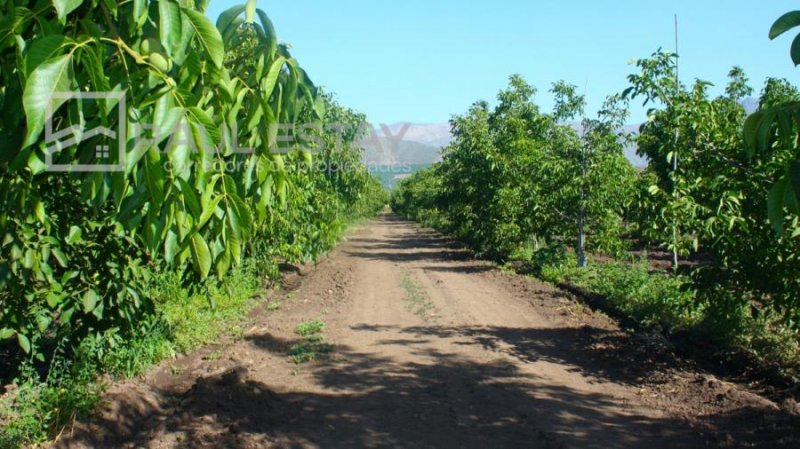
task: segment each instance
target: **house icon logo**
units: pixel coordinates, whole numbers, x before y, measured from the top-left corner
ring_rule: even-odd
[[[51,106],[57,100],[62,100],[58,104],[74,101],[82,102],[89,101],[105,101],[107,105],[114,105],[118,110],[117,130],[101,126],[87,129],[77,124],[54,132],[53,111],[48,109],[45,127],[45,162],[47,171],[54,172],[82,173],[93,172],[124,172],[126,167],[126,143],[127,117],[125,92],[55,92],[51,98]],[[74,160],[65,160],[61,156],[66,150],[80,147],[81,158]]]

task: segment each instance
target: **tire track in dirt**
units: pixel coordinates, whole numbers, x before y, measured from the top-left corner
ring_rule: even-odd
[[[255,314],[251,328],[241,340],[233,340],[159,366],[142,379],[120,383],[110,389],[106,405],[96,418],[60,440],[59,447],[203,448],[318,447],[522,447],[639,448],[707,447],[709,439],[692,428],[692,420],[677,417],[672,403],[685,401],[688,395],[659,396],[658,406],[644,395],[647,364],[597,357],[623,337],[611,321],[583,309],[550,286],[500,272],[490,264],[473,260],[448,239],[387,215],[355,230],[314,272],[302,278],[296,291],[283,294],[283,307],[277,312]],[[292,331],[299,322],[320,318],[326,322],[325,339],[337,347],[331,356],[300,367],[287,361],[287,351],[299,338]],[[433,307],[425,313],[415,313],[409,302],[414,295],[422,295]],[[751,403],[770,411],[771,403],[752,399]],[[678,388],[667,380],[659,391]]]

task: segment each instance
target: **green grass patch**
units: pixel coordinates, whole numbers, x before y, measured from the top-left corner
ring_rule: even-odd
[[[313,335],[322,333],[325,328],[325,323],[321,320],[315,320],[302,323],[297,326],[295,330],[296,334],[302,337],[309,337]]]
[[[100,376],[106,374],[114,378],[130,378],[139,375],[151,366],[178,353],[191,351],[203,345],[215,342],[223,334],[240,332],[244,318],[253,305],[251,300],[260,290],[260,276],[250,268],[235,269],[224,281],[210,280],[194,289],[182,285],[178,274],[166,273],[154,277],[147,293],[153,300],[155,310],[141,322],[138,329],[126,332],[115,330],[87,337],[72,351],[58,350],[43,379],[30,363],[24,366],[10,391],[0,403],[0,449],[12,448],[44,442],[52,438],[74,418],[87,416],[97,405],[104,387]]]
[[[319,342],[307,341],[293,345],[290,349],[289,358],[294,364],[300,364],[314,361],[323,356],[330,354],[334,350],[334,346],[330,344]]]
[[[333,352],[334,346],[324,342],[324,337],[322,333],[325,328],[325,323],[321,320],[314,320],[301,323],[296,327],[295,332],[299,336],[303,337],[303,341],[293,345],[289,351],[289,360],[296,364],[300,364],[314,361]]]
[[[741,302],[730,296],[738,293],[728,291],[721,287],[715,290],[696,290],[690,278],[666,272],[651,270],[646,260],[630,263],[615,261],[591,263],[586,268],[578,268],[574,254],[552,249],[532,255],[531,266],[525,267],[534,275],[548,282],[573,286],[591,295],[602,298],[611,309],[622,314],[638,326],[662,331],[669,334],[686,330],[733,353],[745,353],[766,364],[787,367],[793,371],[800,361],[796,332],[781,323],[781,317],[761,312],[756,318],[747,303],[737,309],[715,307],[715,304]]]
[[[433,303],[430,301],[424,288],[414,280],[407,273],[401,282],[401,286],[405,291],[409,309],[415,314],[424,318],[428,317],[430,312],[434,307]]]
[[[267,306],[267,310],[270,311],[275,311],[279,309],[280,309],[281,305],[280,302],[276,301],[271,301]]]

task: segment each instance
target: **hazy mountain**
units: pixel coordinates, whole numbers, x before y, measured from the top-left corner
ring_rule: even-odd
[[[365,150],[364,161],[371,166],[403,165],[424,166],[429,165],[441,160],[441,149],[451,143],[452,137],[449,123],[414,124],[396,123],[375,130],[373,135],[365,137],[361,143]],[[636,144],[630,144],[624,149],[624,153],[631,163],[638,168],[644,168],[647,164],[647,159],[636,154]],[[639,125],[627,125],[623,131],[638,135]],[[579,123],[570,123],[574,128],[580,132],[581,128]]]
[[[418,142],[405,140],[399,141],[391,140],[382,136],[376,136],[370,139],[366,139],[362,140],[361,144],[364,149],[364,162],[369,165],[431,164],[442,159],[440,153],[441,147],[433,146]]]
[[[392,135],[398,137],[402,134],[403,140],[421,143],[430,146],[440,148],[449,145],[452,139],[449,123],[416,124],[410,123],[397,123],[388,126]]]
[[[740,104],[744,107],[747,114],[751,114],[755,112],[759,109],[759,98],[749,97],[741,101]]]

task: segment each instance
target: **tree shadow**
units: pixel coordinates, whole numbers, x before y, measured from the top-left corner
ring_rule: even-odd
[[[490,272],[496,270],[495,267],[488,265],[466,265],[461,264],[453,266],[430,266],[420,267],[424,271],[444,273],[478,274]]]
[[[615,400],[607,395],[574,389],[567,386],[538,382],[535,376],[521,371],[506,359],[481,362],[423,347],[424,341],[396,339],[377,344],[410,346],[419,363],[408,363],[385,356],[355,351],[345,346],[337,346],[334,357],[319,362],[311,368],[319,390],[276,392],[267,384],[247,379],[246,368],[236,367],[224,373],[200,379],[186,392],[163,392],[181,413],[171,416],[155,416],[142,422],[131,437],[117,434],[100,441],[91,439],[97,435],[84,436],[96,447],[160,447],[163,441],[150,435],[180,434],[181,447],[223,447],[239,449],[272,445],[280,447],[453,447],[476,448],[499,447],[539,447],[543,448],[580,447],[700,447],[680,421],[620,412]],[[266,351],[282,354],[293,342],[265,334],[249,338],[252,344]],[[408,328],[404,333],[450,337],[455,330]],[[514,335],[498,329],[496,338],[515,339]],[[492,336],[476,343],[493,347]],[[356,328],[364,332],[381,330],[376,326]]]
[[[373,332],[389,332],[418,337],[434,337],[438,339],[455,339],[455,345],[476,345],[486,350],[511,356],[525,363],[535,363],[541,361],[567,366],[570,371],[577,372],[589,378],[632,386],[640,384],[641,379],[666,370],[673,366],[673,359],[650,346],[659,342],[639,341],[632,345],[629,336],[623,332],[584,326],[576,328],[542,328],[422,326],[405,327],[360,324],[351,327],[354,331]]]
[[[639,413],[620,407],[619,398],[540,378],[503,357],[479,361],[430,348],[429,342],[441,338],[456,339],[459,345],[479,345],[491,351],[505,353],[528,363],[544,361],[568,365],[571,369],[596,378],[625,382],[642,373],[637,363],[624,366],[599,363],[580,348],[586,336],[604,332],[591,329],[544,329],[425,327],[407,327],[360,325],[351,327],[357,332],[385,332],[402,337],[376,341],[376,346],[399,346],[415,355],[415,364],[392,357],[387,349],[369,353],[338,345],[333,356],[307,366],[316,387],[300,390],[275,390],[267,383],[248,379],[246,367],[234,367],[226,372],[199,379],[190,389],[180,392],[164,392],[163,409],[181,411],[177,416],[161,412],[141,421],[131,435],[117,434],[100,439],[97,434],[82,436],[94,447],[164,447],[163,435],[180,435],[180,447],[248,449],[256,447],[426,447],[639,448],[706,447],[710,444],[732,447],[797,447],[797,422],[776,411],[749,407],[709,417],[699,430],[710,435],[702,439],[681,419]],[[264,334],[247,338],[255,347],[282,356],[295,341]]]

